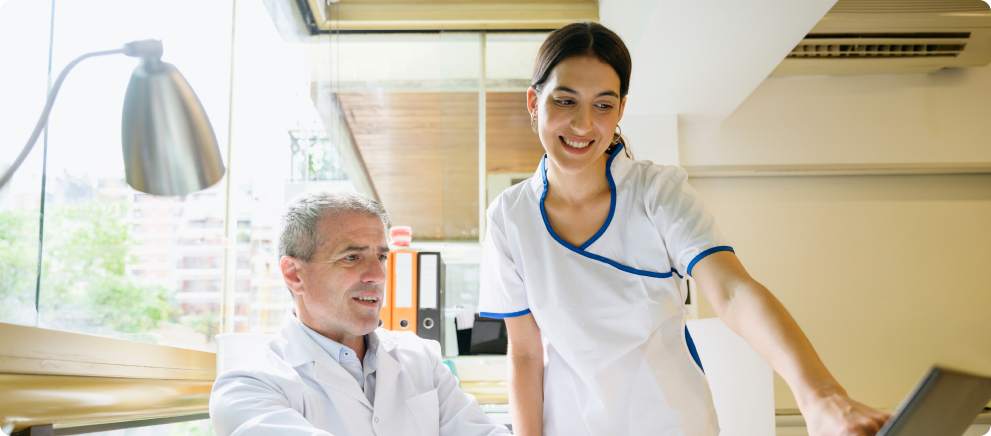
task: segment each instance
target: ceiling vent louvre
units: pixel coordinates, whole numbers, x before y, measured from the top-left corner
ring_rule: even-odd
[[[991,8],[981,0],[839,0],[831,10],[787,56],[771,75],[897,74],[922,74],[945,68],[984,66],[991,62]]]
[[[964,51],[970,36],[970,33],[949,33],[859,34],[810,34],[789,54],[787,58],[892,58],[921,57],[956,57]]]
[[[830,13],[951,13],[988,11],[989,5],[979,0],[848,0],[838,0],[836,4],[831,8]]]

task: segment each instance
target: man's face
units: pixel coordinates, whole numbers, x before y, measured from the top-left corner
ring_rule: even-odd
[[[296,262],[299,284],[295,290],[300,320],[315,330],[335,340],[345,337],[362,336],[374,330],[378,325],[386,277],[386,263],[389,251],[385,228],[382,221],[376,216],[362,213],[346,212],[335,218],[322,218],[318,225],[321,233],[326,239],[310,262]]]

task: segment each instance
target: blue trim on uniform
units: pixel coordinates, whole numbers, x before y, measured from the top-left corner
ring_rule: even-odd
[[[689,264],[687,268],[687,273],[690,277],[693,268],[698,261],[707,256],[716,252],[725,251],[735,252],[733,248],[729,246],[718,246],[706,250],[697,255]]]
[[[610,259],[594,254],[588,252],[565,241],[557,235],[551,226],[547,217],[545,206],[545,200],[547,192],[546,159],[546,154],[541,162],[540,172],[542,173],[544,188],[540,198],[540,209],[543,221],[548,232],[558,243],[572,251],[585,257],[605,263],[626,272],[637,275],[659,278],[669,278],[676,274],[680,277],[684,278],[676,269],[672,268],[670,272],[662,273],[641,270],[620,264]],[[614,158],[622,148],[620,145],[613,153]],[[613,201],[615,201],[615,190],[613,196]],[[614,185],[610,187],[614,189]]]
[[[584,250],[586,249],[602,236],[609,226],[613,218],[616,206],[616,199],[617,195],[615,182],[611,172],[611,165],[614,159],[618,156],[624,145],[620,142],[607,161],[606,174],[607,180],[609,184],[611,195],[610,209],[607,219],[598,232],[586,242],[579,247],[579,249]]]
[[[701,362],[694,343],[687,326],[685,328],[685,335],[688,348],[691,355],[695,362],[704,375],[705,372]]]
[[[487,318],[500,319],[511,318],[521,316],[532,312],[528,307],[527,309],[521,311],[509,313],[480,312],[479,316]]]

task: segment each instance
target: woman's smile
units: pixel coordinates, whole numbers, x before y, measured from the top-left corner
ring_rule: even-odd
[[[571,154],[583,154],[594,148],[589,146],[596,142],[592,139],[586,139],[563,136],[558,136],[559,140],[562,144],[565,151]]]

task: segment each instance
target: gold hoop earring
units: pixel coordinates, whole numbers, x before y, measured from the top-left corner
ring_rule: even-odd
[[[534,133],[538,133],[536,124],[535,113],[531,113],[531,127]]]

